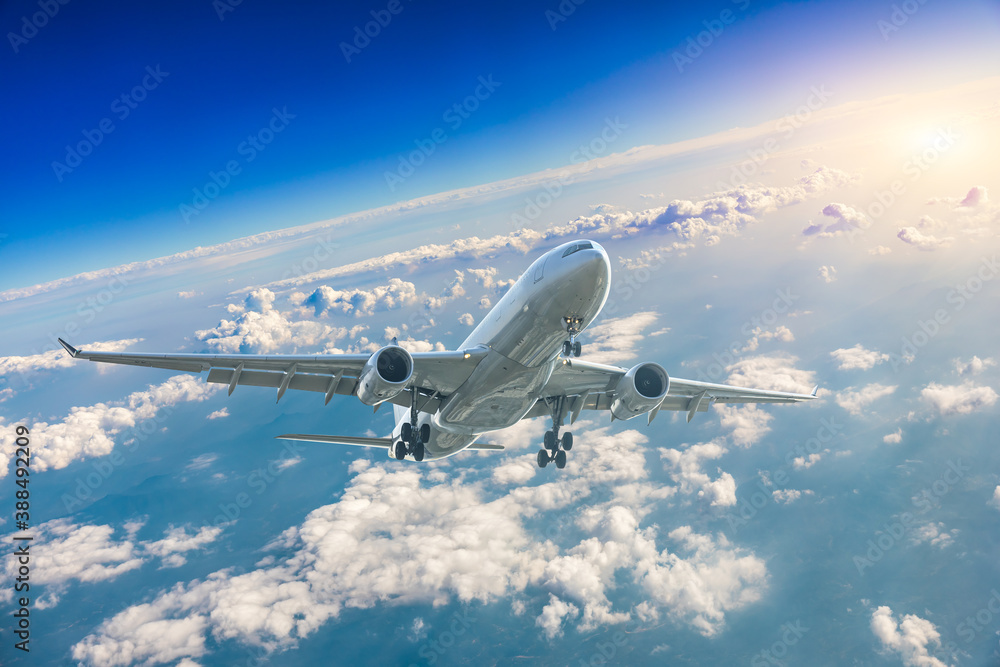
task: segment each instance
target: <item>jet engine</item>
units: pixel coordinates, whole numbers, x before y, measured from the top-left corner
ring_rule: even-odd
[[[362,402],[371,406],[394,397],[404,389],[412,376],[413,362],[411,355],[401,347],[390,345],[377,350],[365,364],[358,378],[357,395]]]
[[[615,418],[625,420],[648,412],[657,406],[666,395],[669,389],[669,377],[666,371],[659,365],[655,363],[644,363],[632,367],[619,381],[614,392],[614,399],[610,409]]]

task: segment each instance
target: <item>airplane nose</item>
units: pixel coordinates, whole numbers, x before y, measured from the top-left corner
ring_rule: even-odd
[[[590,255],[588,263],[592,265],[596,268],[603,268],[605,273],[610,273],[610,262],[606,252],[603,247],[596,243],[593,243],[593,249],[587,254]]]

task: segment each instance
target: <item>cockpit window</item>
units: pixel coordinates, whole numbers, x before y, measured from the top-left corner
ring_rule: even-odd
[[[591,242],[580,242],[582,243],[577,243],[570,246],[563,253],[562,257],[566,257],[572,254],[581,250],[594,248]]]

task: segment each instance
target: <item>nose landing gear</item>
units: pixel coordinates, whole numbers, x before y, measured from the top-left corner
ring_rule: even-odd
[[[583,322],[582,318],[574,317],[563,317],[563,323],[569,335],[569,339],[563,343],[563,355],[567,357],[571,356],[580,357],[582,349],[580,342],[576,341],[576,337],[580,332],[580,327]]]

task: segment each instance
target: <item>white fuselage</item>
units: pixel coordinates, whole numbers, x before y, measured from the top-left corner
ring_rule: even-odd
[[[563,342],[568,339],[566,318],[575,318],[577,331],[586,328],[598,315],[608,296],[610,283],[610,262],[603,248],[594,242],[574,241],[560,246],[537,259],[479,324],[459,348],[485,347],[489,352],[465,382],[443,401],[436,415],[420,413],[418,424],[431,424],[431,438],[425,445],[425,459],[443,458],[466,448],[482,433],[511,426],[524,417],[542,393],[559,358]],[[409,420],[408,413],[400,416],[392,435],[397,438],[404,422]],[[580,245],[591,246],[564,256],[567,251]]]

